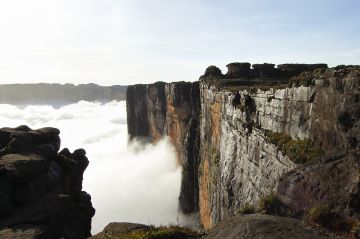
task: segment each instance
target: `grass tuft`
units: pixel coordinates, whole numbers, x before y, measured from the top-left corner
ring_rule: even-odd
[[[352,220],[348,220],[331,209],[328,205],[320,204],[308,210],[308,211],[306,219],[311,225],[330,230],[330,231],[340,233],[346,232],[350,232],[355,227],[356,223]]]
[[[240,208],[239,212],[243,214],[252,214],[256,212],[256,209],[254,205],[247,203],[242,207]]]
[[[288,156],[293,162],[298,163],[304,163],[309,161],[319,156],[324,155],[324,151],[314,141],[310,139],[298,140],[294,140],[288,135],[281,133],[279,133],[268,131],[265,134],[265,135],[269,142],[278,146],[280,150],[283,154]]]
[[[277,196],[272,193],[260,199],[259,204],[259,211],[264,213],[272,215],[285,216],[289,214],[288,212],[288,208],[286,206]]]

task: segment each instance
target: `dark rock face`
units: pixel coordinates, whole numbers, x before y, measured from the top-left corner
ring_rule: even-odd
[[[220,238],[225,239],[232,239],[236,238],[247,239],[261,238],[272,239],[289,239],[287,238],[302,239],[308,238],[317,239],[324,239],[329,237],[322,236],[318,233],[302,224],[299,220],[288,218],[259,214],[252,214],[248,215],[239,215],[226,219],[209,232],[210,233],[202,238],[207,239],[216,239]]]
[[[0,85],[0,102],[8,104],[42,104],[59,106],[71,103],[75,103],[81,100],[90,101],[108,102],[114,100],[120,101],[121,100],[125,100],[127,86],[121,86],[117,85],[111,86],[101,86],[94,84],[81,84],[76,86],[72,84],[67,84],[63,85],[59,84],[48,84],[42,83],[40,84],[12,84]]]
[[[199,86],[198,82],[194,83],[182,82],[166,84],[167,83],[159,82],[154,84],[129,86],[127,90],[127,103],[128,131],[130,139],[137,138],[142,138],[155,143],[164,136],[168,136],[176,149],[177,157],[179,163],[183,168],[179,208],[185,213],[190,213],[198,211],[198,170],[199,134],[198,126],[199,124],[199,111],[200,107],[199,94]],[[215,74],[216,72],[211,71],[209,74]]]
[[[127,98],[126,104],[127,108],[127,119],[128,133],[131,139],[136,136],[137,137],[148,137],[149,135],[148,115],[147,102],[147,85],[136,85],[127,88],[126,94],[127,94],[126,98]]]
[[[203,76],[200,77],[200,79],[216,79],[223,78],[224,76],[219,68],[215,66],[209,66],[206,70]]]
[[[159,82],[148,86],[147,95],[147,104],[149,128],[149,133],[153,141],[159,140],[165,133],[166,117],[167,105],[165,92],[165,88],[166,84],[163,82]]]
[[[358,161],[359,155],[352,153],[340,152],[327,155],[317,160],[313,160],[308,163],[297,168],[285,174],[280,181],[277,190],[278,196],[297,213],[305,213],[311,208],[320,205],[327,205],[338,212],[345,216],[359,217],[360,207],[359,201],[360,197],[360,178],[359,174],[360,170],[360,166]]]
[[[52,238],[52,235],[44,228],[39,227],[32,225],[19,225],[21,226],[16,226],[11,228],[7,228],[0,230],[0,238],[5,239],[23,238],[26,239],[43,239]]]
[[[65,149],[58,153],[60,146],[59,130],[54,128],[44,128],[36,130],[32,130],[26,126],[22,126],[15,128],[0,128],[0,228],[0,238],[86,238],[91,235],[91,219],[96,211],[92,207],[90,195],[82,191],[82,180],[83,174],[89,162],[83,149],[76,150],[72,153]]]
[[[251,73],[251,69],[250,68],[251,64],[249,63],[231,63],[227,65],[228,71],[226,75],[230,78],[239,78],[243,77],[245,78],[250,77]]]

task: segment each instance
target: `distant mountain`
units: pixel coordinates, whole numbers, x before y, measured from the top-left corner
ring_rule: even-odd
[[[78,85],[68,84],[51,84],[41,83],[39,84],[8,84],[0,85],[0,103],[13,104],[42,104],[58,106],[71,103],[75,103],[82,100],[89,101],[93,101],[106,102],[114,100],[126,100],[126,90],[127,86],[113,85],[115,86],[101,86],[94,84],[82,84]]]

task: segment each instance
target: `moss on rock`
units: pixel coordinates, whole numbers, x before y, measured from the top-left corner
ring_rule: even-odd
[[[265,134],[265,135],[270,143],[274,144],[279,147],[280,151],[285,155],[289,157],[293,162],[298,163],[304,163],[309,161],[319,156],[324,155],[324,150],[316,144],[314,140],[309,139],[299,140],[294,140],[288,135],[281,133],[279,133],[268,131]]]

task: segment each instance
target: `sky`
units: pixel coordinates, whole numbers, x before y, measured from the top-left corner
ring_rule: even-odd
[[[160,81],[196,81],[209,65],[216,65],[226,72],[226,64],[232,62],[271,63],[327,63],[331,66],[342,64],[360,64],[360,15],[360,0],[271,0],[226,0],[222,1],[208,0],[75,0],[14,0],[0,2],[0,83],[36,83],[40,82],[53,83],[96,83],[102,85],[122,85]]]

